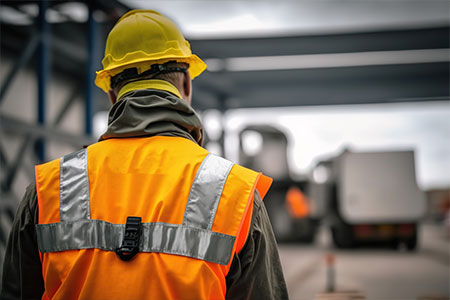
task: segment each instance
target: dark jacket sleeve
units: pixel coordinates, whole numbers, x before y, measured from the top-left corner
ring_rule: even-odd
[[[244,299],[253,299],[257,300],[270,299],[288,299],[288,293],[279,257],[278,248],[266,209],[258,193],[255,193],[254,206],[251,229],[246,243],[238,255],[235,254],[230,270],[226,278],[227,288],[226,299],[231,299],[235,300]]]
[[[38,221],[38,211],[36,189],[35,184],[31,184],[27,189],[18,209],[9,238],[6,250],[3,268],[2,285],[2,289],[0,295],[0,300],[19,299],[41,299],[44,289],[44,284],[42,276],[42,267],[39,255],[36,236],[35,225]]]

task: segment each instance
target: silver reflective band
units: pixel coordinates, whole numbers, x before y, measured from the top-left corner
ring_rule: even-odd
[[[211,230],[218,204],[221,197],[224,186],[233,164],[227,160],[212,154],[209,154],[203,161],[197,173],[192,185],[188,199],[183,221],[183,225],[187,225],[198,228]]]
[[[228,264],[231,258],[235,237],[202,229],[194,228],[187,226],[162,223],[143,223],[140,245],[140,252],[156,252],[180,255],[200,259],[207,261],[224,265]],[[95,248],[109,251],[113,251],[120,246],[123,238],[125,228],[125,224],[114,224],[98,220],[80,220],[78,221],[36,225],[37,237],[39,250],[43,253],[70,250]]]
[[[187,203],[182,225],[162,223],[142,223],[139,252],[158,252],[186,256],[224,265],[228,264],[231,258],[235,237],[211,231],[212,226],[224,186],[233,164],[225,159],[209,154],[203,161],[197,173],[191,188]],[[62,157],[60,165],[60,223],[44,224],[36,224],[36,229],[39,249],[42,253],[81,249],[90,249],[95,248],[110,251],[114,251],[121,246],[125,230],[125,224],[114,224],[99,220],[90,220],[89,181],[87,159],[87,148]]]
[[[67,155],[61,158],[60,167],[60,218],[61,222],[78,220],[81,219],[90,219],[89,183],[87,161],[87,149],[83,149]]]

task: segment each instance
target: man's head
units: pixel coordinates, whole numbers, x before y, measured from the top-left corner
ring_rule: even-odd
[[[158,79],[170,82],[178,89],[183,99],[190,102],[191,96],[191,80],[202,73],[206,68],[206,64],[198,57],[192,53],[189,44],[175,24],[169,19],[154,11],[148,10],[133,10],[121,17],[109,34],[107,39],[104,58],[102,62],[104,69],[97,72],[96,85],[110,95],[111,101],[115,102],[120,88],[129,82],[148,79]]]

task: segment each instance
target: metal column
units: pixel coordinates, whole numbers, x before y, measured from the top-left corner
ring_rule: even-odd
[[[88,136],[92,135],[93,131],[93,122],[94,106],[93,93],[95,76],[95,64],[94,60],[96,56],[96,37],[97,25],[95,20],[93,16],[94,11],[91,5],[88,5],[89,12],[88,17],[88,39],[87,43],[88,51],[88,56],[86,70],[86,80],[85,84],[86,88],[85,105],[85,132]]]
[[[227,95],[221,93],[218,98],[219,106],[218,108],[221,114],[221,121],[220,119],[221,125],[221,134],[219,139],[218,142],[220,146],[223,158],[224,157],[226,157],[225,150],[225,119],[224,121],[226,111],[228,110],[226,103]]]
[[[46,113],[46,97],[47,95],[46,90],[49,65],[48,53],[49,35],[49,25],[46,20],[46,11],[48,7],[48,0],[43,0],[39,2],[39,7],[38,26],[41,37],[38,48],[38,63],[37,70],[38,94],[37,121],[39,125],[45,125]],[[37,158],[41,162],[45,161],[45,143],[44,139],[38,139],[35,144],[35,150]]]

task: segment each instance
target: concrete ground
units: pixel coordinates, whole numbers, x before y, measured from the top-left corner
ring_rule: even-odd
[[[394,250],[387,248],[360,248],[349,250],[337,250],[332,247],[330,237],[326,231],[321,229],[314,245],[288,244],[280,244],[280,255],[291,300],[332,299],[380,299],[384,300],[437,299],[450,299],[449,239],[442,227],[426,224],[421,226],[419,246],[416,252],[409,252],[405,250]],[[323,294],[327,287],[327,278],[330,274],[326,264],[326,255],[332,253],[335,259],[334,270],[336,291],[341,293],[332,297]]]

